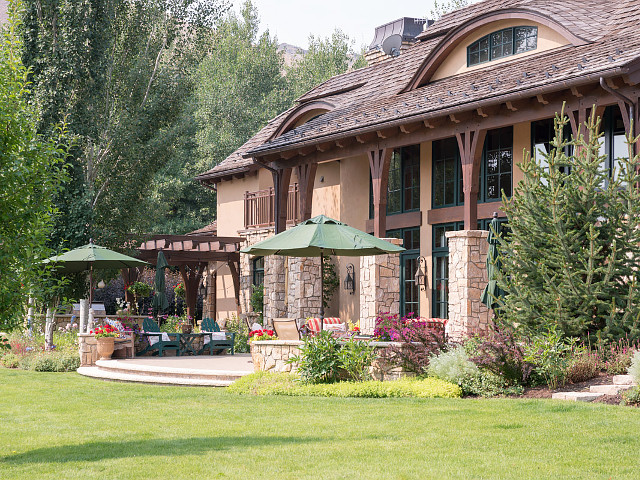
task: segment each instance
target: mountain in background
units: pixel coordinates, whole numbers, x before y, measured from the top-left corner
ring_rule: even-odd
[[[284,61],[285,65],[289,67],[296,62],[302,58],[307,54],[307,50],[301,48],[290,44],[284,43],[280,43],[277,50],[283,53]],[[353,65],[360,55],[358,54],[351,54],[349,62],[349,69]]]

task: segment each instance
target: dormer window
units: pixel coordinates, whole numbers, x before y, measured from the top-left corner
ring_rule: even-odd
[[[467,47],[467,65],[468,67],[513,55],[537,49],[537,41],[538,31],[537,27],[525,26],[520,27],[513,27],[499,30],[481,38]]]

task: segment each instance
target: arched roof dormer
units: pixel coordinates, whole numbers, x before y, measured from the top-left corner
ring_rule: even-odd
[[[550,16],[539,12],[520,8],[509,8],[480,15],[462,24],[448,33],[427,56],[409,82],[403,89],[401,93],[413,90],[433,81],[484,66],[486,62],[476,66],[469,66],[467,62],[467,47],[479,39],[505,28],[521,26],[534,26],[538,28],[541,41],[536,49],[527,52],[509,56],[496,61],[507,61],[513,57],[532,54],[570,44],[576,46],[589,43],[579,31],[571,30]]]
[[[292,110],[268,139],[272,140],[304,124],[317,117],[334,109],[335,105],[330,102],[321,100],[303,103]]]

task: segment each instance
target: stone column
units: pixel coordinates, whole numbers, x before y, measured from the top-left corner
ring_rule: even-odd
[[[252,263],[255,257],[247,254],[240,254],[240,301],[243,314],[251,311],[250,303],[250,299],[252,292],[253,278]],[[280,298],[284,304],[284,278],[281,283],[271,284],[273,280],[277,281],[277,277],[272,277],[278,273],[271,272],[269,264],[271,257],[265,257],[265,270],[264,285],[265,289],[264,304],[264,314],[269,318],[274,318],[267,315],[268,305],[272,298]],[[267,228],[255,229],[240,232],[240,236],[245,238],[246,244],[243,246],[251,246],[274,235],[274,230],[272,226]],[[284,316],[280,314],[277,318]]]
[[[487,283],[486,259],[488,248],[487,237],[489,232],[476,230],[462,230],[464,231],[447,232],[449,251],[448,311],[449,319],[446,329],[449,336],[455,340],[460,340],[474,334],[487,331],[492,322],[492,313],[480,300],[482,292]]]
[[[265,289],[264,294],[264,312],[265,320],[269,320],[275,318],[283,318],[287,316],[286,299],[285,300],[286,290],[286,257],[272,255],[265,257],[264,270],[264,285]]]
[[[375,327],[375,319],[380,313],[399,314],[400,296],[400,254],[387,254],[389,255],[367,256],[360,258],[360,329],[363,334],[372,334]],[[402,245],[402,239],[386,238],[385,240],[396,245]]]
[[[86,333],[79,333],[78,336],[79,347],[79,351],[81,366],[94,366],[98,358],[97,349],[97,340],[94,335]]]
[[[320,258],[306,257],[289,257],[288,262],[287,318],[303,319],[310,317],[316,317],[320,315],[321,292],[320,265]]]

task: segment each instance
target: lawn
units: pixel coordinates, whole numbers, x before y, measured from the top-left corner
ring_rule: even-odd
[[[634,478],[640,477],[640,411],[619,406],[561,403],[545,400],[480,400],[356,399],[236,396],[219,389],[166,387],[102,382],[74,374],[26,372],[0,369],[0,479],[37,479],[80,478],[84,479],[213,478],[242,479],[446,479]]]

